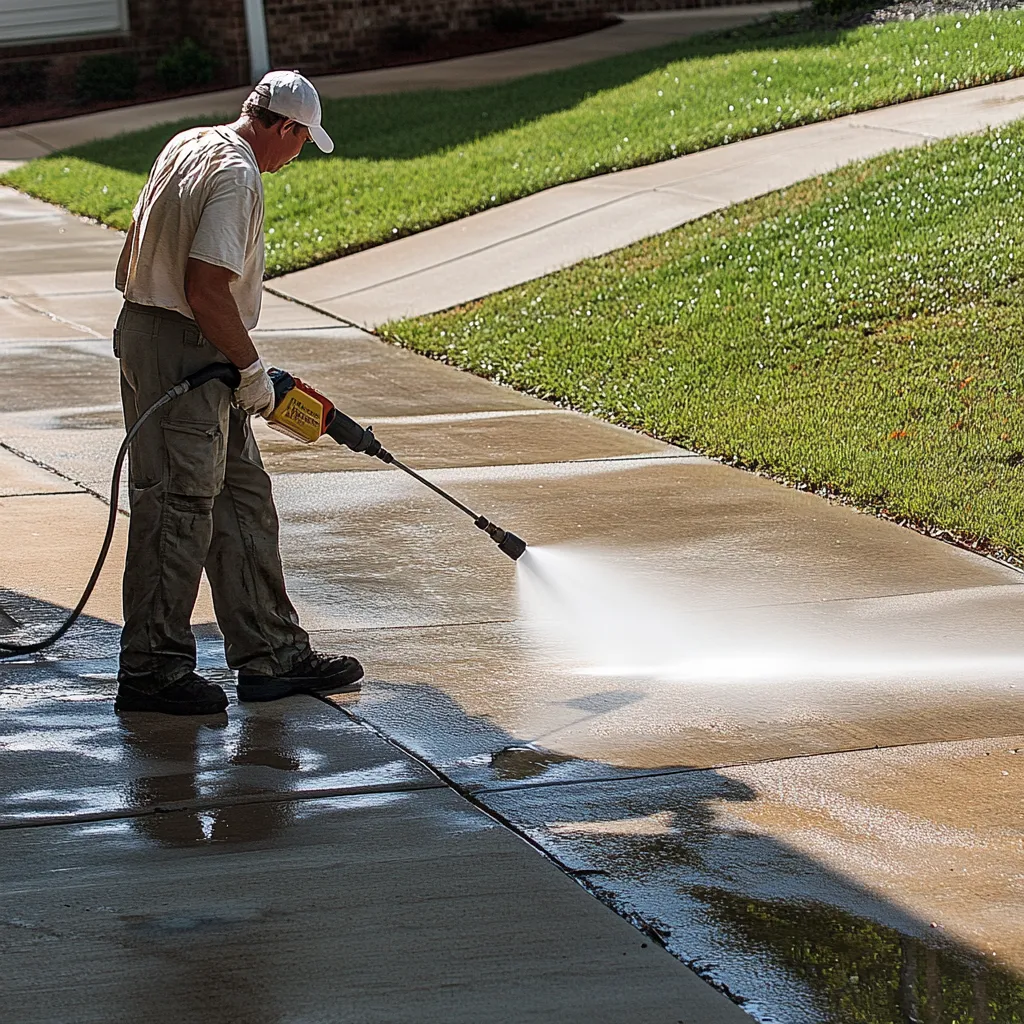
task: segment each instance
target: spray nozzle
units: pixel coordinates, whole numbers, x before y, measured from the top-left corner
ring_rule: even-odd
[[[495,542],[500,550],[513,560],[518,560],[525,552],[527,547],[526,542],[516,535],[492,523],[481,515],[475,521],[475,525],[486,532]]]

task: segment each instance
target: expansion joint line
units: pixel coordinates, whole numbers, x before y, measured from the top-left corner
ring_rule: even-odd
[[[106,336],[85,325],[52,312],[42,307],[34,305],[23,297],[13,296],[5,296],[17,305],[42,315],[54,322],[69,326],[84,333],[92,335],[94,340],[104,340]]]
[[[72,492],[47,492],[48,494],[57,493],[61,494],[78,493],[87,493],[98,499],[104,504],[109,505],[109,496],[101,493],[85,483],[74,478],[54,467],[36,458],[0,439],[0,448],[21,459],[56,476],[73,484],[79,490]],[[128,513],[123,510],[119,509],[119,513],[127,517]]]
[[[14,127],[14,134],[41,147],[46,150],[48,154],[52,154],[56,152],[55,148],[41,139],[21,128]]]
[[[325,697],[321,699],[412,759],[437,778],[448,788],[496,823],[513,833],[587,892],[632,925],[652,942],[663,948],[697,974],[712,987],[732,998],[730,990],[704,973],[697,964],[684,960],[668,949],[664,932],[633,910],[625,910],[612,901],[610,894],[588,880],[594,877],[601,877],[604,872],[573,869],[544,848],[541,844],[510,819],[478,798],[478,792],[462,785],[449,775],[426,760],[414,750],[342,704],[336,704]]]
[[[566,788],[585,785],[600,785],[672,777],[791,762],[839,755],[899,750],[930,746],[938,742],[944,743],[967,742],[980,738],[970,737],[937,741],[927,740],[834,749],[793,754],[780,757],[754,758],[729,762],[716,763],[704,766],[689,766],[568,779],[519,783],[512,786],[480,786],[473,789],[474,793],[482,796],[495,793],[504,793],[551,788]]]
[[[264,290],[277,297],[334,320],[344,326],[380,337],[375,330],[349,320],[312,302],[300,299],[272,287],[264,282]]]

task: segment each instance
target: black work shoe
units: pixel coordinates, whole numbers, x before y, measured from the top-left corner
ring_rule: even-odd
[[[228,706],[227,696],[221,687],[204,679],[194,672],[174,682],[161,684],[152,677],[120,678],[114,707],[117,712],[152,712],[181,715],[209,715],[222,713]]]
[[[252,701],[269,701],[295,694],[324,695],[355,692],[361,689],[360,680],[364,673],[362,666],[355,658],[344,656],[328,656],[312,650],[309,655],[288,672],[273,676],[238,673],[237,694],[239,702]]]

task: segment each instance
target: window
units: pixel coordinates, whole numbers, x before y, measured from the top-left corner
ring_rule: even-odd
[[[117,35],[127,31],[128,24],[126,0],[0,0],[0,46],[34,42],[45,42],[91,36]]]

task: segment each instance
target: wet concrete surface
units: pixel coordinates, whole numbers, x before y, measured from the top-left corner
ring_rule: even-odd
[[[116,682],[116,661],[84,665],[20,666],[8,670],[0,700],[4,721],[0,743],[5,767],[0,776],[0,828],[63,817],[132,815],[162,807],[274,795],[283,798],[342,789],[442,785],[424,768],[364,727],[356,724],[315,698],[301,697],[263,707],[232,704],[230,715],[204,717],[184,722],[168,716],[147,714],[110,714]]]
[[[803,603],[1020,583],[1016,573],[881,521],[704,460],[680,457],[440,470],[429,476],[472,508],[536,545],[568,545],[601,552],[649,580],[706,608],[733,606],[739,593],[745,603]],[[282,548],[295,595],[313,629],[427,625],[514,619],[518,611],[514,567],[468,519],[413,481],[395,472],[281,474],[274,485],[283,527]]]
[[[750,1020],[714,991],[698,982],[663,950],[600,905],[528,846],[450,792],[445,790],[220,807],[128,820],[6,831],[0,881],[8,894],[0,927],[0,986],[5,994],[5,1010],[22,1024],[74,1020],[83,1022],[146,1021],[266,1024],[297,1020],[400,1024],[493,1020],[676,1024]]]
[[[375,435],[396,457],[420,470],[548,462],[555,451],[567,462],[647,454],[678,455],[678,451],[659,441],[594,419],[582,427],[578,415],[547,409],[516,412],[488,412],[376,418],[373,424]],[[314,446],[295,442],[263,424],[257,433],[266,464],[277,474],[390,470],[384,463],[353,452],[326,437]]]
[[[351,415],[374,427],[378,438],[400,458],[419,469],[546,462],[555,451],[566,461],[652,454],[679,455],[679,450],[643,435],[571,413],[472,378],[462,392],[452,384],[449,369],[356,332],[335,329],[310,334],[269,332],[259,339],[268,356],[314,385]],[[58,338],[38,342],[20,339],[0,341],[4,357],[0,372],[0,431],[5,442],[101,493],[106,493],[110,467],[124,434],[117,392],[118,369],[106,338],[67,343]],[[386,470],[385,464],[354,453],[325,438],[313,446],[295,442],[258,422],[255,427],[267,467],[274,473]],[[371,375],[362,371],[372,363]]]
[[[1024,1006],[1024,953],[1019,926],[1021,911],[1020,737],[961,744],[937,745],[750,765],[650,779],[483,793],[482,800],[536,840],[622,912],[654,922],[671,950],[735,994],[746,995],[745,1009],[759,1020],[796,1022],[1017,1021]]]
[[[1024,690],[1015,631],[1022,609],[1020,598],[982,590],[974,600],[877,600],[824,606],[815,613],[818,636],[853,648],[890,641],[892,674],[866,678],[860,665],[845,671],[820,661],[789,678],[735,678],[654,679],[638,671],[597,675],[561,652],[539,650],[531,632],[517,622],[317,634],[324,646],[353,650],[369,667],[371,683],[356,702],[358,714],[407,745],[465,786],[498,786],[606,776],[610,773],[703,767],[848,750],[989,737],[995,721],[1003,731],[1024,732]],[[957,650],[962,663],[917,665],[953,628],[972,630],[972,641]],[[725,652],[718,669],[727,674],[733,668]]]

